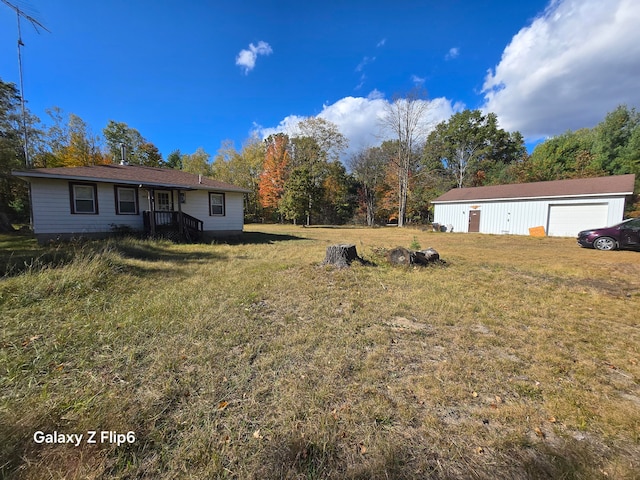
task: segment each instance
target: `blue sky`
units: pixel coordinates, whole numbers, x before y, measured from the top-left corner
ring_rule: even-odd
[[[38,34],[28,22],[22,20],[24,87],[29,109],[49,124],[45,109],[55,106],[81,117],[98,134],[110,120],[125,122],[158,147],[165,157],[175,149],[191,154],[200,146],[214,156],[225,138],[232,140],[237,148],[252,134],[263,136],[279,130],[290,131],[301,118],[319,115],[335,123],[351,141],[351,152],[381,142],[378,118],[388,100],[417,86],[425,87],[430,101],[432,123],[444,120],[464,107],[496,112],[503,129],[522,131],[530,145],[541,138],[584,127],[592,127],[619,104],[640,108],[640,31],[637,27],[640,5],[636,0],[494,0],[298,1],[112,0],[105,2],[78,0],[9,0],[51,30]],[[0,79],[18,84],[16,17],[11,8],[0,2]]]

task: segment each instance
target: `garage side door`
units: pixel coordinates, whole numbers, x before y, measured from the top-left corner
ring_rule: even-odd
[[[604,203],[598,204],[575,204],[553,205],[549,205],[549,211],[547,235],[552,236],[576,236],[579,231],[591,228],[605,227],[607,223],[608,213],[608,204]]]

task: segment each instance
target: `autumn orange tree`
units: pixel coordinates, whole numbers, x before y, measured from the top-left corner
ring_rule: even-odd
[[[394,223],[398,221],[399,178],[398,170],[395,165],[396,164],[388,163],[384,166],[384,178],[382,182],[376,186],[378,199],[377,212],[380,219],[387,222]]]
[[[265,141],[266,148],[262,171],[259,181],[258,188],[260,203],[264,209],[274,214],[278,209],[280,201],[284,193],[285,183],[287,179],[287,170],[290,162],[289,143],[289,137],[285,134],[279,133],[274,135],[269,136]]]

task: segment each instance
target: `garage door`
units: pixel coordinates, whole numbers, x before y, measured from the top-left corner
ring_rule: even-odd
[[[549,211],[547,235],[552,236],[576,236],[578,232],[585,229],[602,227],[607,225],[608,211],[608,204],[603,203],[599,204],[576,204],[554,205],[549,205]]]

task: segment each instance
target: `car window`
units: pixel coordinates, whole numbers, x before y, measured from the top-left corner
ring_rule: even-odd
[[[636,218],[624,224],[624,228],[628,228],[636,230],[636,229],[640,229],[640,218]]]

